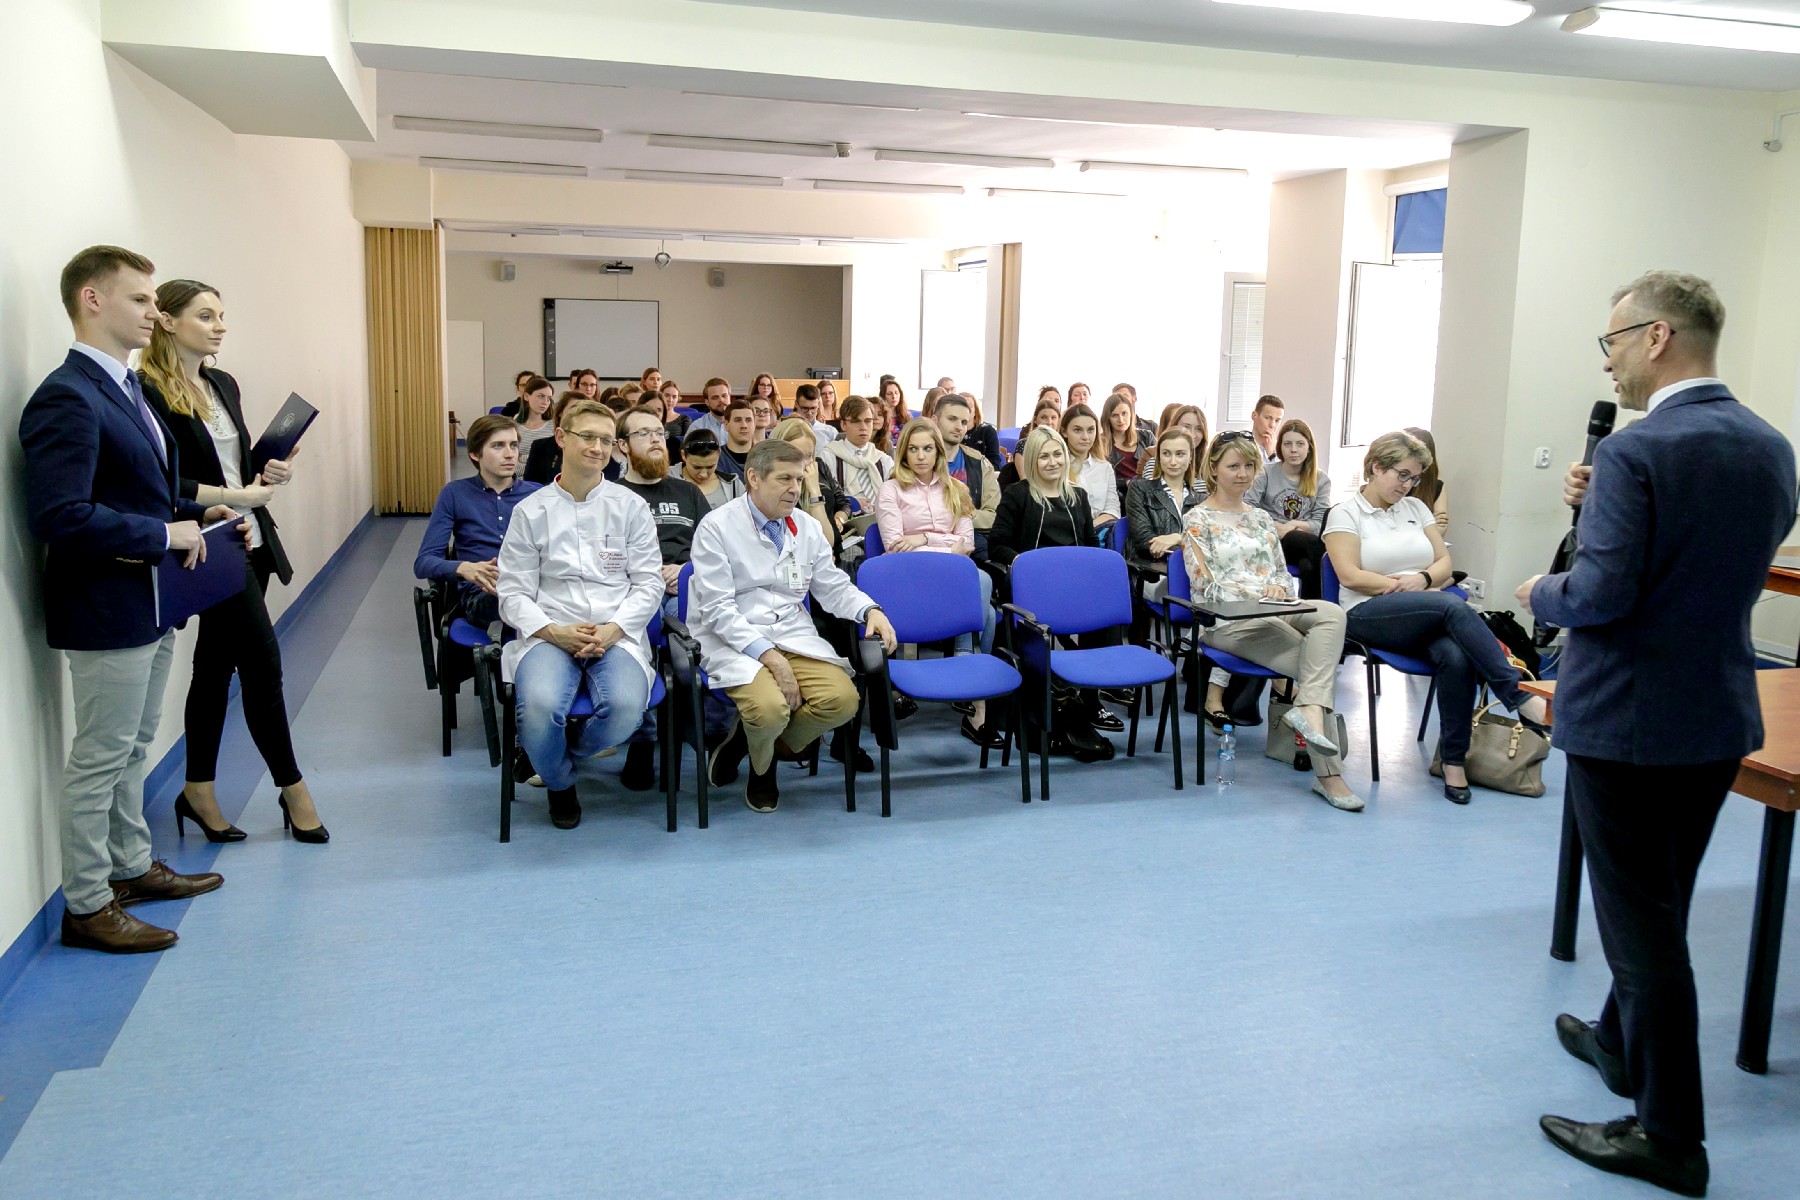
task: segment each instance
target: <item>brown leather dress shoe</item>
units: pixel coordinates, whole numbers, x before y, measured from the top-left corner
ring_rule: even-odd
[[[111,885],[116,901],[122,908],[148,901],[184,899],[213,891],[222,885],[222,876],[215,873],[184,875],[173,872],[159,859],[141,876],[131,879],[111,881]]]
[[[124,911],[115,901],[92,914],[79,916],[65,910],[62,919],[62,941],[66,946],[119,954],[161,951],[175,944],[178,939],[176,932],[147,924]]]

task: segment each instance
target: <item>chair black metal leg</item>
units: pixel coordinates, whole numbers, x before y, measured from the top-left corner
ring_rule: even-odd
[[[665,796],[667,832],[676,833],[678,826],[677,801],[672,767],[677,745],[673,705],[666,690],[664,699],[658,707],[660,754],[660,774]]]
[[[1422,743],[1424,738],[1431,714],[1437,688],[1437,681],[1434,676],[1431,680],[1425,701],[1417,735],[1415,740]]]
[[[1019,691],[1009,698],[1007,714],[1009,744],[1006,753],[1010,754],[1013,742],[1017,743],[1021,784],[1021,803],[1030,803],[1029,759],[1030,759],[1023,702]]]
[[[852,813],[856,811],[856,772],[855,767],[856,751],[860,746],[861,714],[862,708],[860,702],[851,719],[847,736],[844,755],[846,812]]]
[[[884,744],[879,747],[880,755],[881,792],[881,817],[886,818],[891,817],[890,752]]]
[[[1049,764],[1051,744],[1053,678],[1047,673],[1043,681],[1043,690],[1044,696],[1042,737],[1040,763],[1040,799],[1047,801],[1050,797],[1049,784]]]
[[[1561,961],[1574,961],[1576,957],[1575,942],[1581,899],[1583,853],[1574,807],[1570,796],[1569,785],[1565,782],[1561,836],[1557,875],[1551,956]]]
[[[501,718],[503,732],[502,743],[500,826],[499,840],[503,843],[510,842],[511,808],[514,800],[516,783],[513,770],[515,756],[513,752],[516,736],[516,716],[510,697],[506,697]]]
[[[1138,731],[1139,715],[1135,706],[1133,706],[1129,717],[1128,732],[1127,757],[1134,757]]]
[[[442,756],[449,757],[452,753],[452,737],[456,724],[456,715],[455,692],[440,673],[441,720],[442,730]]]
[[[1175,725],[1172,750],[1175,780],[1175,790],[1179,791],[1184,789],[1181,744],[1179,735],[1179,711],[1177,703],[1177,692],[1175,675],[1165,682],[1162,717],[1169,717]],[[1164,723],[1159,716],[1159,732]]]
[[[1377,702],[1380,690],[1379,668],[1373,659],[1366,659],[1366,663],[1369,718],[1370,765],[1372,782],[1379,782],[1380,774],[1378,735]]]
[[[709,764],[704,733],[703,694],[700,688],[696,687],[692,689],[692,717],[697,758],[697,824],[699,829],[707,829],[709,825]]]
[[[1748,1073],[1765,1074],[1768,1069],[1768,1051],[1782,937],[1795,818],[1794,813],[1770,808],[1766,812],[1757,886],[1737,1062]]]

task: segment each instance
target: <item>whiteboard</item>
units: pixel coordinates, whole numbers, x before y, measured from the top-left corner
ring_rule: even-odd
[[[546,376],[553,379],[567,378],[573,370],[592,368],[603,381],[638,381],[643,371],[659,363],[659,301],[545,298],[543,304]]]

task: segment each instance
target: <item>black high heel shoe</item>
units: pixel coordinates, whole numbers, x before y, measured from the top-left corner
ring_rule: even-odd
[[[329,831],[321,824],[308,830],[293,824],[285,797],[278,797],[278,804],[282,811],[284,827],[298,843],[323,844],[330,841]]]
[[[245,840],[248,836],[244,831],[228,823],[223,829],[216,830],[208,826],[200,817],[194,809],[183,791],[178,797],[174,805],[174,811],[177,819],[178,837],[185,839],[185,821],[191,821],[197,825],[210,843],[231,843]]]

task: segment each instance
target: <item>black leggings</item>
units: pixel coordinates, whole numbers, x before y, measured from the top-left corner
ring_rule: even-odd
[[[215,778],[232,673],[239,675],[245,723],[277,787],[289,787],[302,779],[293,751],[283,691],[280,649],[263,599],[267,581],[273,571],[273,556],[265,546],[251,552],[244,591],[201,613],[193,661],[193,674],[184,709],[188,782],[211,783]]]
[[[1298,570],[1299,597],[1313,600],[1322,599],[1321,573],[1326,551],[1322,538],[1308,530],[1294,530],[1283,536],[1280,542],[1286,562]]]

